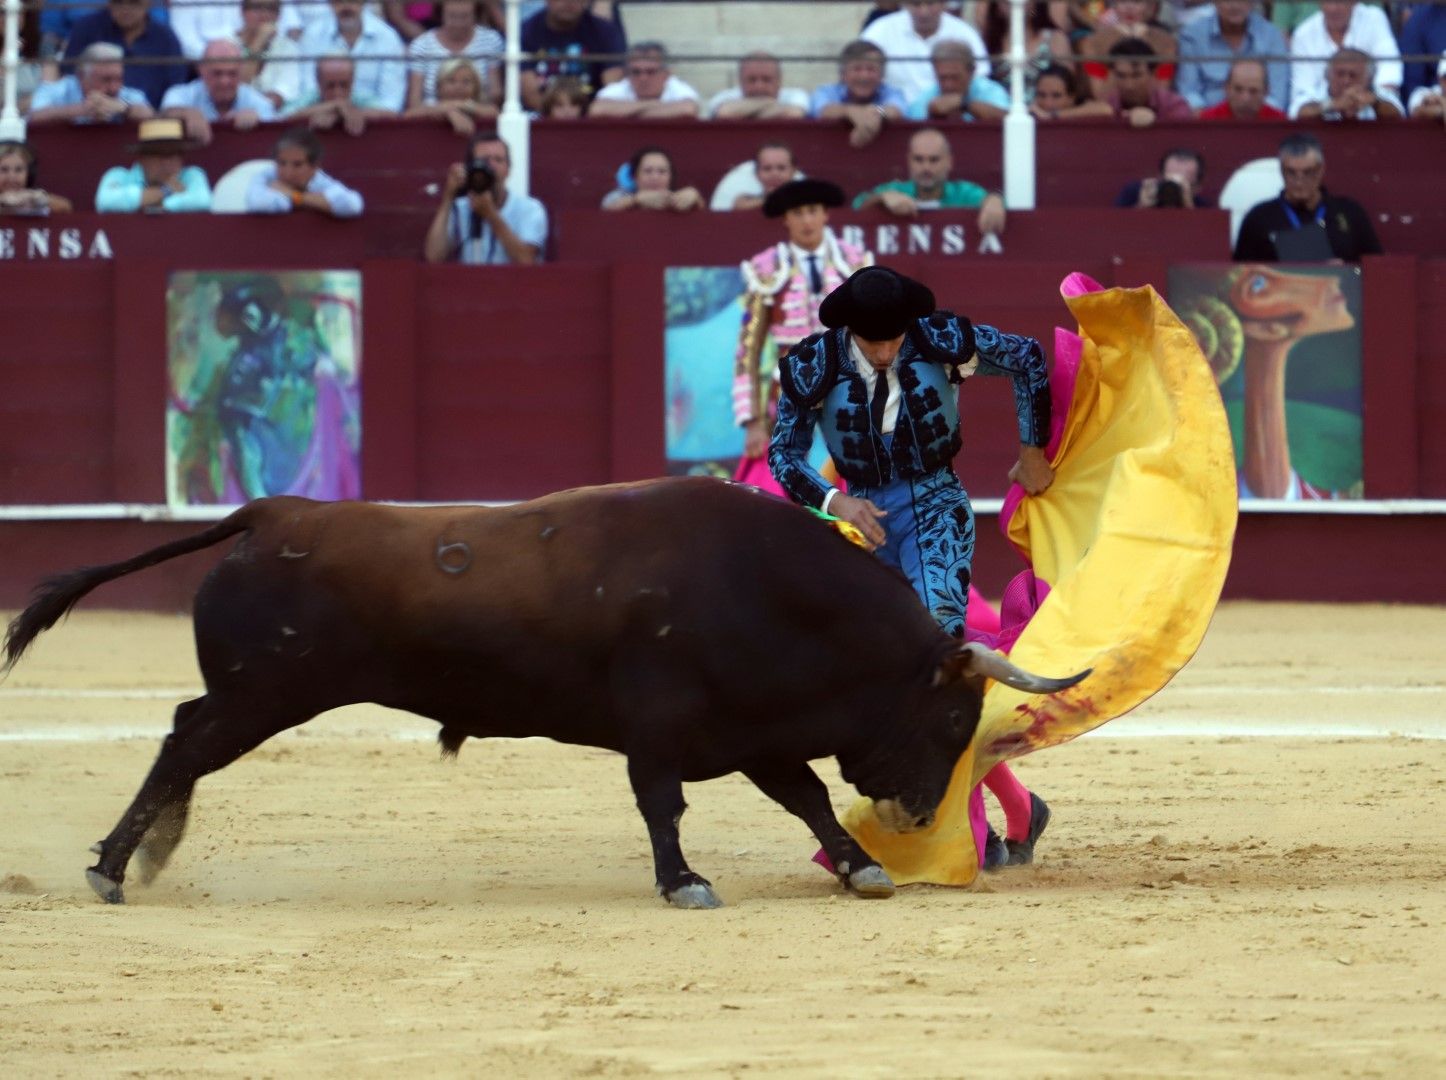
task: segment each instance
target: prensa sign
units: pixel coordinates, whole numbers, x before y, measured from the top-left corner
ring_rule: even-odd
[[[113,249],[104,229],[96,227],[85,228],[36,225],[0,228],[0,261],[35,261],[103,259],[114,259]]]

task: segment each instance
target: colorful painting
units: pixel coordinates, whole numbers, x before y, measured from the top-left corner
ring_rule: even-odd
[[[361,275],[356,271],[227,272],[177,272],[170,276],[167,295],[169,392],[167,415],[167,492],[171,506],[235,505],[264,496],[287,494],[323,499],[360,498]]]
[[[1233,436],[1240,497],[1294,500],[1362,499],[1361,288],[1360,269],[1348,266],[1237,264],[1171,266],[1169,281],[1170,305],[1190,326],[1209,361],[1222,394]]]
[[[665,269],[664,288],[665,320],[665,373],[666,471],[671,475],[709,475],[733,477],[744,447],[744,432],[734,421],[731,402],[733,373],[743,315],[744,286],[740,270],[736,267],[676,267]],[[809,459],[820,469],[828,458],[820,436]]]

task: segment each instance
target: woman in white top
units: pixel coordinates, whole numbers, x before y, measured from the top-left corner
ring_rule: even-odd
[[[487,95],[494,100],[500,97],[500,61],[505,39],[496,31],[481,25],[482,6],[474,0],[445,0],[441,5],[441,22],[439,26],[420,35],[408,47],[409,67],[408,108],[435,103],[437,75],[442,62],[457,57],[466,57],[475,63],[482,75]]]

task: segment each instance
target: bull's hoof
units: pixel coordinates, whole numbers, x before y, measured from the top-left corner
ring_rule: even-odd
[[[708,883],[692,883],[673,890],[665,894],[667,901],[674,906],[683,909],[718,909],[724,905]]]
[[[853,894],[862,898],[873,899],[891,898],[897,889],[892,881],[879,865],[870,865],[854,871],[847,877],[847,886]]]
[[[86,870],[86,879],[90,886],[103,901],[108,904],[124,904],[124,897],[121,884],[106,877],[93,867]]]

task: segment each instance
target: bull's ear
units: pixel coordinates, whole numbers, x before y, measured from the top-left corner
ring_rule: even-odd
[[[953,654],[944,660],[935,672],[934,685],[938,688],[964,677],[991,678],[1018,690],[1037,693],[1052,693],[1076,684],[1089,675],[1091,668],[1061,679],[1051,679],[1036,675],[1019,668],[1003,655],[980,644],[971,642],[963,645]]]

